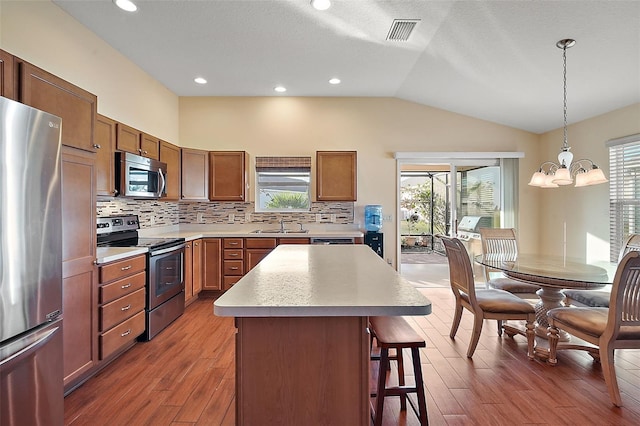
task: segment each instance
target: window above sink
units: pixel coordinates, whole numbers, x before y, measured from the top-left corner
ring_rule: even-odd
[[[311,157],[256,157],[256,194],[255,198],[256,202],[255,212],[309,212],[311,207],[310,181],[311,175]],[[279,228],[276,233],[283,233]]]

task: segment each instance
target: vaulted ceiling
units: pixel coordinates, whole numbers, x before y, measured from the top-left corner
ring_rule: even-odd
[[[563,126],[563,73],[562,50],[556,47],[557,40],[573,37],[578,43],[567,51],[568,121],[572,123],[640,101],[640,1],[515,1],[332,0],[332,7],[322,12],[311,7],[308,0],[137,0],[138,10],[130,14],[116,7],[111,0],[52,0],[56,4],[179,96],[339,96],[394,97],[538,133]],[[419,20],[407,41],[390,41],[386,39],[394,19]],[[284,95],[273,91],[277,84],[287,87]],[[198,75],[209,82],[204,86],[193,82]],[[336,76],[342,83],[333,86],[327,81]]]

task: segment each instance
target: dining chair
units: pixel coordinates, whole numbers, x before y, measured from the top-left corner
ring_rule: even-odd
[[[576,349],[588,351],[595,359],[601,362],[604,379],[612,402],[617,407],[623,406],[616,377],[614,353],[615,349],[640,349],[640,251],[630,251],[622,259],[617,268],[612,288],[609,307],[565,307],[552,309],[547,313],[549,324],[548,332],[549,342],[549,353],[548,364],[556,365],[560,329],[595,346],[582,345],[572,342],[570,346],[560,349]]]
[[[572,289],[563,291],[565,298],[565,305],[600,307],[609,307],[610,292],[610,288],[603,290],[576,290]],[[618,262],[628,253],[632,251],[640,251],[640,234],[631,234],[625,241],[619,255]]]
[[[467,251],[460,239],[437,235],[443,242],[448,259],[450,276],[450,285],[455,297],[455,312],[449,336],[454,339],[459,326],[464,308],[470,311],[474,316],[474,326],[466,357],[472,358],[479,341],[484,319],[495,319],[498,323],[498,336],[502,335],[503,330],[511,337],[516,334],[524,335],[527,339],[527,356],[532,360],[534,356],[535,336],[534,330],[535,314],[534,307],[526,301],[506,291],[498,289],[476,289],[471,262]],[[503,320],[526,320],[526,331],[508,325],[503,324]]]
[[[518,244],[514,228],[480,228],[482,251],[483,256],[500,256],[501,259],[508,260],[515,260],[518,254]],[[485,266],[484,271],[487,288],[500,289],[513,293],[522,298],[529,299],[538,299],[536,293],[540,288],[538,285],[517,280],[507,277],[501,272]],[[499,273],[498,277],[491,277],[495,273]]]

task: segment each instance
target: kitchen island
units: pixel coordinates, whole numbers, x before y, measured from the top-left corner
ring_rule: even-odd
[[[277,248],[214,303],[215,315],[236,317],[236,425],[272,425],[312,424],[335,425],[370,425],[369,400],[369,351],[368,316],[425,315],[431,313],[431,303],[366,245],[284,245]]]

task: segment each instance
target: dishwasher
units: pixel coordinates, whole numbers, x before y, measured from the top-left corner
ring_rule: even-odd
[[[344,244],[355,244],[355,239],[352,237],[313,237],[309,240],[311,244],[321,245]]]

